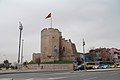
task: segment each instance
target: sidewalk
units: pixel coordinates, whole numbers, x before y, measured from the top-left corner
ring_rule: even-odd
[[[48,69],[50,70],[46,69],[47,70],[43,69],[31,69],[33,70],[29,69],[18,70],[14,70],[8,69],[10,70],[0,70],[0,74],[9,74],[22,73],[26,73],[39,72],[45,72],[49,71],[47,72],[52,71],[70,71],[72,70],[60,69],[52,69],[54,70]]]
[[[38,72],[38,70],[0,70],[0,74],[12,74],[17,73],[21,73],[34,72]]]
[[[9,74],[22,73],[26,73],[39,72],[43,72],[47,71],[45,72],[49,71],[47,72],[52,71],[68,71],[77,72],[75,71],[63,69],[56,69],[50,70],[46,69],[48,70],[43,69],[39,69],[33,70],[27,69],[25,70],[0,70],[0,75],[3,74]],[[120,70],[120,68],[110,68],[108,69],[98,69],[86,70],[82,70],[85,72],[96,72],[107,71]],[[82,71],[77,71],[80,72]]]

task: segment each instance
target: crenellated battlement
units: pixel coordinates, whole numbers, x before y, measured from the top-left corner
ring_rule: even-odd
[[[45,28],[40,32],[47,31],[56,31],[61,32],[56,28]]]

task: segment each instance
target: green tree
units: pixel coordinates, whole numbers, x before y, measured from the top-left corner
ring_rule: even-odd
[[[3,62],[5,66],[6,69],[9,69],[9,61],[8,60],[4,60]]]

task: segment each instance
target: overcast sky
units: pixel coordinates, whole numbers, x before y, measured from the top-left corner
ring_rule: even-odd
[[[86,43],[85,48],[87,53],[89,49],[94,48],[103,47],[112,48],[112,47],[120,49],[120,35],[119,37],[120,31],[120,0],[0,0],[0,62],[7,58],[9,61],[13,62],[17,61],[18,53],[19,30],[19,26],[18,22],[21,21],[24,27],[22,36],[24,40],[24,61],[30,61],[32,58],[32,53],[35,52],[40,52],[40,39],[41,33],[40,31],[45,28],[49,28],[50,26],[50,21],[48,18],[46,21],[45,17],[51,12],[52,14],[53,22],[53,26],[54,28],[58,28],[62,33],[63,37],[67,39],[71,39],[76,45],[78,51],[82,53],[82,39],[84,38]]]

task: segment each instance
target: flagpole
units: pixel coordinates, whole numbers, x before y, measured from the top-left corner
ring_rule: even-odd
[[[52,27],[52,15],[51,17],[51,29]]]
[[[45,19],[50,18],[51,19],[50,24],[51,29],[52,27],[52,17],[50,12]]]

